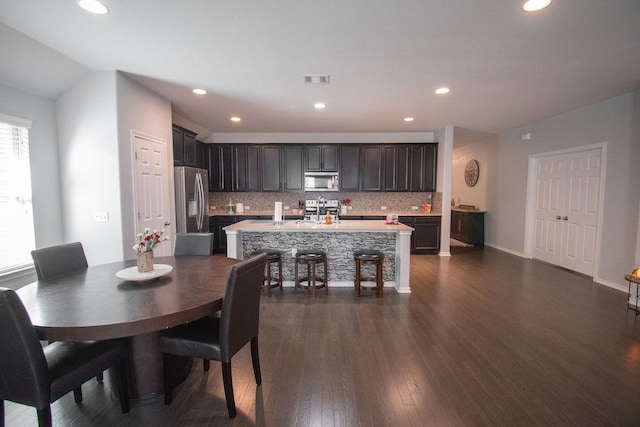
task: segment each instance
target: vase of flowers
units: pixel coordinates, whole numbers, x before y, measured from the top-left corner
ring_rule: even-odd
[[[148,272],[153,270],[154,255],[153,250],[156,246],[164,241],[168,240],[168,238],[165,234],[165,230],[152,230],[148,228],[145,228],[142,233],[137,233],[138,243],[132,247],[137,255],[137,267],[139,272]]]

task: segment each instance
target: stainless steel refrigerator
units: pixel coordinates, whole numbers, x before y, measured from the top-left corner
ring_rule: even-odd
[[[208,177],[207,170],[190,167],[174,167],[175,185],[176,207],[176,229],[178,233],[188,233],[209,232],[209,214],[208,191]]]

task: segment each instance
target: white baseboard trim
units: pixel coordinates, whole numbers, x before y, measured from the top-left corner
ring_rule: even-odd
[[[488,243],[486,243],[483,245],[491,247],[498,250],[509,253],[516,256],[523,258],[525,258],[524,253],[522,252],[514,251],[503,247]]]

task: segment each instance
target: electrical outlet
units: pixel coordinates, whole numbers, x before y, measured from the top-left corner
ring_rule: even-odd
[[[413,210],[417,210],[420,208],[417,206],[411,206],[411,209]]]
[[[292,258],[293,257],[295,257],[297,251],[296,248],[292,248],[291,251]]]
[[[386,209],[387,211],[387,207],[385,206],[381,206],[381,210],[385,211]]]
[[[245,210],[249,210],[252,208],[250,206],[246,205],[245,204],[245,208],[244,206]]]
[[[103,211],[99,212],[94,212],[94,221],[97,222],[108,222],[109,220],[109,215],[108,211]]]
[[[212,210],[216,210],[217,208],[218,207],[214,205],[209,208]]]
[[[290,210],[290,207],[288,206],[284,206],[283,209],[286,210]]]

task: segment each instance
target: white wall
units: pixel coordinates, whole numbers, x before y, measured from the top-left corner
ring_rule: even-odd
[[[622,277],[631,271],[637,257],[639,212],[638,203],[640,196],[640,170],[637,166],[640,152],[640,136],[638,132],[640,119],[639,90],[522,127],[500,133],[497,150],[489,161],[496,165],[495,178],[489,184],[496,192],[495,197],[487,197],[487,208],[493,218],[486,234],[486,243],[511,252],[522,254],[524,249],[525,214],[528,156],[560,149],[607,142],[607,156],[605,181],[602,237],[600,245],[599,272],[596,281],[620,288],[627,285]],[[522,142],[521,137],[525,133],[531,133],[531,140]]]
[[[123,259],[120,181],[118,144],[116,91],[116,72],[94,72],[88,74],[57,100],[60,170],[62,197],[63,228],[65,241],[82,241],[89,264],[99,264]],[[94,212],[109,212],[109,222],[94,222]]]
[[[116,76],[118,117],[117,127],[119,144],[119,166],[120,174],[122,233],[124,259],[132,259],[136,256],[131,248],[135,243],[136,210],[134,204],[134,185],[133,176],[134,166],[132,160],[132,131],[167,143],[167,154],[169,183],[170,211],[174,212],[172,129],[172,115],[170,102],[118,72]],[[173,223],[171,229],[175,230]]]
[[[55,105],[54,101],[40,97],[0,84],[0,112],[13,116],[32,120],[32,126],[29,131],[32,189],[36,246],[40,248],[63,243],[57,144],[56,117]]]

